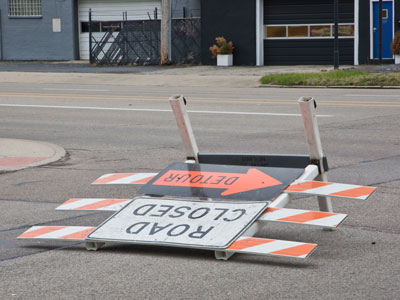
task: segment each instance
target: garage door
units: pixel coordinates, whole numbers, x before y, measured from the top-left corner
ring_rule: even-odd
[[[161,19],[161,0],[110,0],[80,0],[78,8],[79,10],[80,46],[80,58],[87,60],[89,59],[89,32],[88,34],[89,9],[92,9],[92,32],[95,39],[100,40],[104,33],[112,22],[114,26],[116,21],[123,21],[123,13],[126,12],[128,20],[147,20],[156,18]]]
[[[305,1],[291,0],[264,0],[264,65],[290,65],[313,64],[318,65],[333,64],[334,29],[333,0],[309,0]],[[339,42],[340,64],[354,64],[354,0],[341,0],[339,12]]]

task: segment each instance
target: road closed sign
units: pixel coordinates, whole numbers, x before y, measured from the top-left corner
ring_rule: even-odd
[[[234,203],[171,199],[147,197],[138,197],[102,224],[87,237],[87,241],[102,241],[147,244],[154,244],[170,246],[191,247],[209,249],[223,249],[227,247],[239,237],[258,217],[266,208],[269,202],[238,202]]]

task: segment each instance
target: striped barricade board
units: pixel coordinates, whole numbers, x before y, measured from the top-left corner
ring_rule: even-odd
[[[316,196],[327,196],[337,198],[341,198],[365,200],[373,194],[376,189],[375,187],[347,184],[316,181],[303,181],[299,182],[295,182],[288,185],[282,192],[290,194],[315,195]],[[111,174],[106,174],[95,180],[92,184],[98,185],[105,184],[110,185],[127,184],[142,185],[150,182],[158,173],[113,173]],[[136,179],[140,177],[140,181]]]
[[[347,216],[346,214],[306,210],[283,208],[266,208],[256,221],[263,222],[274,222],[291,223],[305,225],[310,225],[328,228],[334,228],[340,225]],[[75,199],[70,199],[56,208],[56,210],[95,211],[118,211],[128,204],[133,199],[114,199],[92,198],[73,198]]]
[[[244,253],[256,255],[260,255],[306,259],[316,249],[317,245],[315,244],[271,239],[248,237],[242,236],[230,244],[231,245],[222,251],[233,253]],[[84,242],[88,240],[85,237],[96,229],[96,227],[68,226],[34,226],[19,236],[18,239],[35,239],[54,240],[77,241]],[[219,249],[206,249],[214,251]]]

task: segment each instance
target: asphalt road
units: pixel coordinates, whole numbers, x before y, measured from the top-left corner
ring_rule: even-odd
[[[44,166],[0,175],[0,299],[293,299],[397,299],[400,279],[400,228],[399,221],[400,201],[400,100],[398,90],[229,88],[154,87],[103,84],[0,83],[0,137],[37,140],[56,144],[66,149],[68,156],[61,161]],[[227,262],[215,260],[213,252],[176,248],[122,245],[110,245],[96,252],[87,252],[82,243],[40,241],[17,241],[16,237],[32,225],[70,225],[97,226],[111,214],[107,213],[62,212],[53,210],[68,198],[132,198],[139,187],[125,186],[90,186],[91,182],[103,174],[115,172],[156,172],[170,164],[184,159],[184,154],[167,99],[172,94],[184,94],[188,101],[188,110],[201,152],[264,153],[308,153],[296,100],[301,96],[316,97],[323,146],[331,168],[328,174],[330,181],[377,186],[377,191],[368,201],[334,200],[334,211],[350,214],[338,231],[330,232],[308,227],[272,224],[264,227],[257,236],[286,240],[317,243],[319,247],[307,261],[301,262],[285,259],[237,254]],[[296,199],[289,206],[295,208],[318,209],[316,200],[310,197]]]

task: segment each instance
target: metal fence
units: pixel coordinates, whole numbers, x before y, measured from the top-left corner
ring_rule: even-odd
[[[160,53],[161,45],[160,41],[161,29],[161,22],[158,18],[158,14],[157,9],[152,14],[155,19],[151,19],[149,14],[149,20],[129,20],[126,12],[122,13],[123,18],[122,21],[103,21],[93,20],[91,10],[89,13],[89,22],[88,27],[89,35],[90,63],[100,65],[155,65],[160,63]],[[200,49],[201,28],[200,18],[180,18],[171,20],[171,48],[172,53],[171,62],[175,64],[184,63],[196,64],[201,62]]]
[[[183,63],[184,64],[199,64],[201,61],[201,18],[184,18],[182,19],[172,19],[171,24],[171,35],[172,53],[171,62],[175,64]]]

